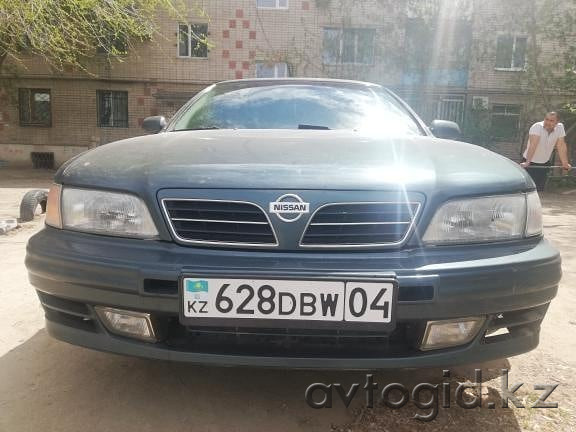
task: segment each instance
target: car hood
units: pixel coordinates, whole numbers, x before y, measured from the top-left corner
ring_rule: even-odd
[[[420,136],[368,136],[352,131],[286,130],[212,130],[206,131],[171,132],[133,138],[108,144],[86,152],[70,161],[61,168],[56,177],[57,182],[76,186],[150,192],[166,188],[210,188],[372,190],[450,191],[450,195],[507,192],[531,189],[533,185],[528,175],[513,162],[481,147],[465,143]]]

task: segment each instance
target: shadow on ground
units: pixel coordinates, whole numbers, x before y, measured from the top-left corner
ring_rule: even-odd
[[[401,409],[393,411],[381,405],[373,409],[366,409],[365,392],[361,388],[349,408],[334,394],[333,409],[313,410],[305,403],[304,390],[312,383],[342,383],[347,390],[354,381],[364,384],[367,372],[302,371],[199,367],[185,364],[130,358],[90,351],[53,340],[42,329],[31,338],[0,358],[0,431],[14,432],[23,430],[92,431],[118,430],[127,431],[243,431],[392,430],[397,431],[484,428],[497,428],[511,431],[520,429],[512,410],[479,408],[470,411],[460,408],[440,409],[437,420],[424,425],[412,418],[416,412],[426,414],[430,410],[418,410],[411,402]],[[442,371],[435,369],[376,372],[374,378],[381,390],[387,383],[400,382],[410,390],[419,382],[442,383]],[[509,368],[509,363],[505,360],[482,366],[485,381],[499,375],[500,368]],[[473,366],[465,369],[452,369],[452,377],[461,380],[463,376],[473,379]],[[488,399],[496,398],[496,389],[488,388]],[[423,393],[422,401],[429,399],[429,393]],[[452,394],[457,384],[452,382]]]

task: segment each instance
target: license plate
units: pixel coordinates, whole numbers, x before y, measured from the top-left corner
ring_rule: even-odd
[[[373,282],[311,281],[279,280],[263,280],[182,278],[183,319],[198,318],[262,319],[273,320],[340,321],[374,323],[391,323],[395,281]]]

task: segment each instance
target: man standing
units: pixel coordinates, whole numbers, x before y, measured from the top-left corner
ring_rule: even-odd
[[[551,157],[555,147],[557,148],[559,157],[563,168],[567,170],[571,169],[568,158],[567,146],[565,140],[566,133],[563,124],[559,122],[559,115],[555,112],[548,112],[543,122],[536,123],[530,128],[527,148],[523,155],[524,159],[521,165],[526,169],[534,181],[538,191],[543,191],[546,184],[549,171],[547,167],[551,165]]]

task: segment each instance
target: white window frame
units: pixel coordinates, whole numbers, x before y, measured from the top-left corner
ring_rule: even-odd
[[[208,27],[208,23],[204,22],[192,22],[188,23],[184,22],[177,22],[177,29],[176,33],[177,37],[176,50],[177,57],[181,59],[206,60],[209,58],[209,52],[208,48],[206,57],[194,56],[191,55],[192,51],[192,42],[193,38],[191,36],[191,26],[196,25],[207,25],[207,34],[209,30]],[[180,26],[184,25],[188,26],[188,55],[184,56],[180,55]]]
[[[333,66],[342,65],[374,66],[375,62],[376,33],[376,29],[369,27],[347,27],[343,28],[335,27],[323,27],[323,31],[328,30],[336,30],[340,32],[339,45],[339,52],[338,57],[340,61],[336,62],[324,63],[322,64]],[[356,61],[352,62],[346,62],[342,61],[343,54],[344,50],[344,35],[346,30],[361,30],[370,31],[374,32],[374,37],[372,45],[371,62],[367,63],[360,63]],[[358,55],[358,39],[357,34],[354,41],[354,47],[355,59]],[[321,60],[324,62],[324,58]]]
[[[275,6],[271,7],[264,6],[260,6],[258,0],[256,0],[256,5],[257,9],[272,10],[288,10],[289,8],[289,0],[285,0],[286,2],[286,6],[280,6],[280,1],[282,0],[275,0]]]
[[[512,35],[513,39],[512,56],[510,60],[510,67],[499,67],[495,66],[494,70],[498,71],[521,72],[527,71],[527,64],[528,62],[525,54],[524,62],[524,66],[520,67],[512,67],[512,65],[516,51],[516,45],[518,39],[526,39],[527,43],[527,49],[528,47],[528,36],[520,34],[518,35]],[[509,36],[505,34],[498,34],[497,37],[497,45],[498,43],[498,39],[503,36]]]
[[[260,78],[262,77],[258,77],[258,69],[259,65],[264,65],[269,67],[270,68],[274,68],[274,78],[285,78],[290,77],[290,72],[288,63],[284,62],[271,62],[269,63],[265,61],[258,61],[260,62],[256,62],[255,72],[255,76],[256,78]],[[283,66],[285,68],[286,74],[284,75],[279,75],[279,66]]]

